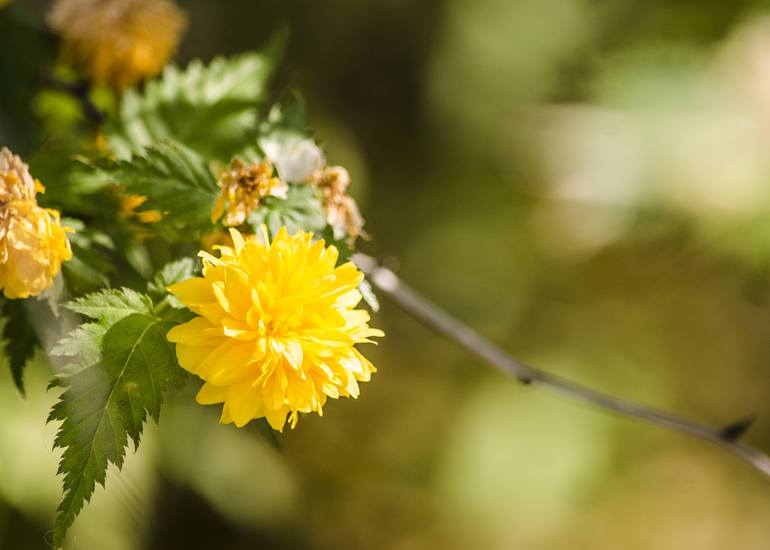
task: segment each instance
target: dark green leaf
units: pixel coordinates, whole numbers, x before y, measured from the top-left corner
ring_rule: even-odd
[[[62,220],[62,225],[76,230],[68,235],[73,253],[72,259],[62,265],[62,272],[68,284],[69,289],[77,293],[89,292],[107,286],[109,282],[108,275],[115,270],[107,254],[114,250],[114,244],[109,236],[105,233],[87,228],[80,220],[68,218]]]
[[[146,196],[148,200],[142,205],[141,210],[158,210],[163,216],[159,222],[147,225],[148,229],[154,228],[170,239],[191,240],[211,227],[210,215],[219,192],[218,186],[205,161],[200,155],[179,143],[163,142],[150,147],[142,154],[136,154],[130,161],[102,161],[96,166],[99,171],[110,176],[112,180],[124,186],[129,193]]]
[[[19,392],[24,396],[23,374],[26,364],[40,346],[37,333],[28,314],[25,300],[10,300],[6,299],[3,304],[2,311],[3,318],[2,339],[5,354],[8,360],[14,382]]]

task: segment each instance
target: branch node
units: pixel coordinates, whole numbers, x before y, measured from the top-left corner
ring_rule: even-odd
[[[756,415],[751,415],[740,419],[726,426],[720,430],[720,436],[727,441],[734,442],[738,441],[748,430],[753,424],[756,419]]]

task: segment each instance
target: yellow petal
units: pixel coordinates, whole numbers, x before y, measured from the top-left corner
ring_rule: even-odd
[[[258,391],[253,388],[250,383],[242,383],[228,386],[227,391],[228,410],[233,421],[237,427],[242,427],[251,420],[258,417],[261,406]]]
[[[187,322],[173,327],[166,336],[169,342],[183,344],[189,346],[209,346],[220,342],[222,338],[215,333],[219,332],[218,327],[202,317],[197,317]]]
[[[195,306],[213,303],[217,300],[211,288],[211,284],[201,277],[195,277],[172,285],[168,287],[168,291],[178,297],[187,306]]]
[[[196,395],[196,400],[198,403],[206,405],[224,402],[227,396],[227,388],[215,386],[209,383],[205,383]]]
[[[258,374],[255,366],[249,361],[254,350],[254,343],[243,343],[232,340],[233,343],[228,350],[220,356],[210,370],[207,380],[211,383],[218,386],[224,386],[240,382],[248,378],[254,379]]]

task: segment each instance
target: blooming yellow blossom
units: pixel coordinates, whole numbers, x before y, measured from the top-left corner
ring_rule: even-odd
[[[50,26],[61,35],[63,43],[63,55],[79,66],[93,80],[120,90],[124,89],[147,77],[158,74],[176,49],[180,36],[186,25],[186,18],[182,10],[169,0],[56,0],[49,17]]]
[[[270,244],[266,234],[262,242],[255,237],[245,239],[236,229],[230,229],[234,247],[220,247],[219,259],[203,251],[203,275],[172,285],[168,290],[199,316],[172,329],[166,338],[175,344],[180,366],[206,381],[196,398],[202,404],[224,403],[220,421],[242,427],[252,419],[265,417],[274,429],[281,430],[288,418],[293,428],[300,412],[316,412],[320,415],[327,398],[358,397],[360,381],[368,381],[376,368],[354,347],[384,333],[369,327],[369,313],[355,308],[362,298],[357,288],[364,276],[351,262],[336,266],[339,251],[333,246],[326,247],[323,241],[313,241],[311,233],[299,232],[292,236],[283,227]]]
[[[285,199],[287,195],[288,185],[273,175],[273,166],[269,160],[247,164],[241,160],[236,158],[220,176],[217,181],[221,191],[211,216],[212,222],[215,222],[224,215],[222,223],[226,226],[237,226],[245,223],[249,212],[258,207],[261,199],[269,196],[273,196]]]
[[[66,228],[61,228],[58,211],[39,207],[36,200],[36,193],[45,191],[43,186],[29,174],[28,166],[4,147],[0,152],[0,287],[7,298],[24,298],[37,295],[51,286],[54,278],[60,271],[62,262],[71,259],[70,244],[65,234]]]

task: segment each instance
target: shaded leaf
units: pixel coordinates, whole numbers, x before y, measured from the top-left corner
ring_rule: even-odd
[[[139,210],[157,210],[163,215],[160,221],[147,225],[148,230],[156,229],[169,239],[191,240],[211,227],[210,215],[220,190],[204,159],[197,153],[181,144],[172,142],[162,142],[149,147],[141,154],[134,155],[130,161],[113,161],[103,160],[97,163],[98,170],[126,188],[127,192],[148,197]]]
[[[2,308],[2,337],[4,352],[8,360],[14,382],[19,392],[24,395],[23,375],[25,366],[40,346],[37,333],[28,314],[24,300],[13,300],[5,299]]]
[[[269,197],[263,200],[260,206],[249,214],[248,221],[256,234],[260,225],[265,224],[271,235],[275,235],[281,227],[286,227],[290,234],[300,230],[318,233],[326,226],[322,204],[315,189],[309,185],[299,184],[301,185],[290,185],[286,200],[274,197]]]

